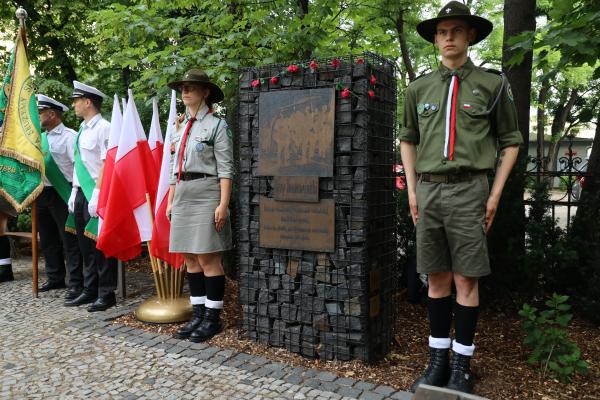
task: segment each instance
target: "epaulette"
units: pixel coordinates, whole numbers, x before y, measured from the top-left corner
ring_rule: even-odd
[[[504,74],[502,72],[495,69],[489,68],[483,68],[484,71],[490,73],[497,74],[495,75],[503,76]]]

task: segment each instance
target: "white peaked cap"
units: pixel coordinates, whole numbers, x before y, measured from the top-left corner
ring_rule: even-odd
[[[84,97],[101,100],[102,100],[108,97],[102,92],[94,87],[85,84],[78,81],[73,81],[74,90],[73,91],[72,98]]]
[[[50,97],[46,96],[42,94],[37,94],[38,109],[46,109],[50,108],[60,110],[64,112],[65,112],[69,110],[69,108],[60,102]]]

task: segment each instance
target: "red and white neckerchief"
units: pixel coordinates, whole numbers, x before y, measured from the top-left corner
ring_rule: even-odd
[[[446,159],[453,160],[454,156],[454,152],[456,135],[456,107],[459,84],[459,80],[457,74],[452,74],[447,98],[446,116],[445,135],[445,140],[443,154]]]

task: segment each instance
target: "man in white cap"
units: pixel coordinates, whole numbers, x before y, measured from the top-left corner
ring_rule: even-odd
[[[110,123],[104,119],[100,113],[101,106],[106,94],[93,87],[74,80],[73,107],[76,115],[83,119],[75,141],[75,149],[74,153],[75,163],[73,178],[73,188],[68,204],[69,210],[74,212],[75,222],[79,246],[84,260],[84,289],[80,296],[70,301],[65,302],[65,306],[75,306],[92,303],[88,308],[89,312],[106,310],[116,304],[115,293],[117,276],[116,259],[106,260],[102,252],[96,249],[96,243],[98,220],[96,211],[98,203],[99,191],[107,148],[110,129]]]
[[[69,273],[69,289],[66,296],[66,300],[72,300],[80,295],[83,287],[82,262],[76,236],[73,216],[68,213],[67,203],[72,191],[72,182],[74,160],[73,149],[76,132],[66,127],[62,122],[62,114],[69,110],[65,105],[48,96],[37,94],[38,106],[41,126],[44,130],[42,134],[42,150],[44,155],[45,169],[44,188],[37,200],[37,209],[41,247],[46,263],[46,272],[47,280],[38,290],[42,292],[65,287],[65,256]]]

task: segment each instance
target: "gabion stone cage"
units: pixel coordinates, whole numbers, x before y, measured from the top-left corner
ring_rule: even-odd
[[[393,169],[396,104],[396,80],[394,63],[371,53],[359,55],[243,69],[240,74],[238,124],[238,147],[240,175],[237,234],[239,257],[239,301],[241,308],[240,332],[242,336],[266,344],[284,348],[310,358],[375,361],[382,358],[388,351],[392,336],[394,301],[393,296],[396,255],[396,222]],[[313,131],[310,144],[301,137],[279,138],[293,119],[278,125],[277,115],[286,114],[289,106],[305,107],[303,117],[291,125],[315,124],[317,119],[327,126],[327,116],[331,116],[331,141],[329,154],[326,135]],[[311,195],[298,201],[286,202],[285,196],[295,197],[299,193],[278,194],[280,178]],[[314,100],[324,93],[322,110],[330,111],[317,115],[306,111],[312,108],[299,100],[304,91],[309,94],[306,98]],[[307,167],[309,178],[282,163],[296,163],[301,157],[315,162]],[[274,144],[265,143],[265,129],[275,135]],[[269,232],[269,244],[274,240],[281,245],[264,246]],[[283,178],[276,176],[281,171]]]

